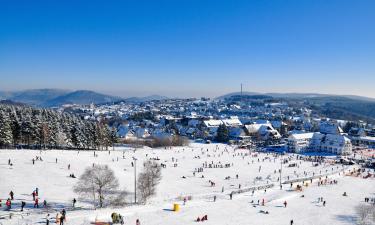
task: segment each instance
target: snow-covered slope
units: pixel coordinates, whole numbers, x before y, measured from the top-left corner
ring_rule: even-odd
[[[290,224],[290,220],[294,219],[294,224],[354,224],[355,216],[354,208],[366,197],[374,197],[375,178],[364,179],[357,177],[343,176],[343,168],[347,171],[352,168],[344,168],[340,165],[332,165],[328,162],[314,167],[312,162],[297,160],[294,155],[284,157],[290,157],[290,162],[282,166],[282,182],[286,181],[320,174],[324,177],[328,174],[328,181],[337,180],[339,184],[318,186],[317,179],[301,192],[295,190],[295,184],[291,189],[290,184],[284,184],[282,191],[278,186],[280,159],[270,154],[250,153],[246,150],[235,150],[231,147],[223,145],[214,145],[194,144],[190,147],[178,147],[170,149],[139,149],[135,151],[126,148],[108,152],[95,152],[100,156],[94,157],[93,152],[75,151],[0,150],[0,197],[3,201],[3,207],[8,194],[11,190],[15,193],[14,208],[10,211],[0,211],[0,224],[43,224],[47,213],[53,216],[63,208],[67,209],[67,225],[89,224],[96,219],[109,221],[111,212],[118,212],[125,216],[125,224],[135,224],[135,219],[140,219],[141,224],[196,224],[195,219],[199,216],[207,215],[208,219],[204,224],[224,224],[233,225],[262,224],[266,225]],[[138,158],[137,170],[142,171],[142,162],[147,158],[159,158],[158,162],[167,164],[167,168],[162,170],[162,180],[158,187],[157,194],[147,205],[130,205],[123,208],[94,210],[85,200],[79,198],[76,206],[80,209],[72,210],[71,200],[78,197],[71,189],[78,180],[69,177],[70,172],[79,177],[85,168],[97,164],[106,164],[113,169],[120,181],[121,187],[125,187],[130,193],[128,197],[130,203],[133,199],[134,171],[131,165],[133,155]],[[32,191],[38,186],[41,203],[45,198],[51,207],[47,209],[32,209]],[[242,189],[269,184],[276,185],[266,191],[262,190],[233,195],[233,200],[229,200],[229,193],[240,190],[239,183]],[[210,164],[229,164],[230,168],[204,168],[203,173],[192,174],[195,168],[200,168],[206,162]],[[170,211],[174,203],[181,203],[181,209],[178,213]],[[27,201],[25,212],[21,213],[19,207],[20,201]],[[192,200],[182,206],[182,197],[191,196]],[[327,203],[325,207],[316,200],[322,196]],[[43,161],[36,161],[34,166],[31,159],[41,155]],[[257,205],[258,200],[265,200],[265,206]],[[297,167],[288,167],[289,163],[297,163]],[[13,166],[7,165],[8,158],[12,160]],[[211,187],[209,180],[216,182],[215,186]],[[286,208],[282,205],[285,200],[288,204]],[[217,196],[217,201],[213,203],[213,196]],[[270,214],[260,213],[262,209]],[[347,197],[342,196],[343,192],[347,192]],[[13,219],[8,219],[11,212]],[[177,167],[172,166],[177,162]],[[71,164],[71,169],[66,168]]]

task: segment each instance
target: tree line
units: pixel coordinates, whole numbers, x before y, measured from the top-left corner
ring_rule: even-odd
[[[0,104],[0,148],[20,148],[43,149],[95,149],[102,150],[114,145],[116,141],[116,131],[110,128],[103,122],[85,120],[75,115],[67,113],[63,113],[50,109],[27,107],[29,106],[21,106]]]

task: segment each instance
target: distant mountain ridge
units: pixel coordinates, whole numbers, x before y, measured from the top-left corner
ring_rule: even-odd
[[[249,92],[243,92],[242,94],[245,95],[259,95],[270,96],[276,98],[294,98],[298,99],[305,98],[329,97],[343,97],[354,100],[366,101],[375,102],[375,98],[353,95],[338,95],[330,94],[310,93],[269,93]],[[232,92],[215,98],[221,100],[222,100],[229,97],[237,95],[241,95],[241,93],[242,92]]]
[[[54,106],[58,106],[66,104],[76,104],[83,105],[92,104],[90,103],[98,104],[112,102],[118,101],[119,100],[123,98],[119,97],[101,94],[93,91],[85,90],[79,90],[77,91],[71,92],[64,95],[59,96],[55,98],[51,99],[43,104],[43,106],[51,107]]]
[[[218,100],[241,101],[249,101],[260,100],[262,99],[269,102],[276,101],[284,101],[294,105],[299,104],[301,107],[308,106],[322,115],[330,118],[356,121],[357,120],[363,120],[371,123],[375,123],[375,99],[366,97],[350,95],[334,95],[310,93],[267,93],[263,94],[252,92],[243,92],[241,97],[241,92],[235,92],[215,98]]]
[[[152,95],[144,97],[138,97],[124,98],[116,96],[108,95],[88,90],[81,90],[73,91],[58,89],[31,89],[33,90],[15,91],[14,92],[8,91],[0,91],[0,100],[5,100],[17,103],[21,103],[31,105],[43,107],[55,107],[60,106],[66,104],[76,104],[85,105],[93,103],[96,104],[101,104],[117,102],[121,101],[130,102],[142,102],[154,100],[160,100],[167,99],[167,97],[158,95]]]

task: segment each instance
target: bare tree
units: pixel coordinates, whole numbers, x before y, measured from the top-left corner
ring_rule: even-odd
[[[142,203],[146,203],[149,198],[156,194],[156,188],[161,179],[161,167],[156,162],[149,160],[144,163],[144,171],[139,174],[138,179],[137,186],[137,190],[141,199],[140,199]]]
[[[87,167],[84,172],[80,177],[78,182],[74,188],[74,192],[79,193],[83,197],[87,197],[92,198],[94,205],[99,204],[99,207],[103,207],[105,202],[107,204],[112,204],[119,205],[120,202],[124,200],[125,191],[118,191],[119,184],[119,180],[115,177],[113,170],[106,165],[96,165],[92,167]]]

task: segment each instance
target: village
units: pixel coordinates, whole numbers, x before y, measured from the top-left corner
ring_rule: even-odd
[[[59,108],[60,111],[76,113],[86,120],[101,121],[107,121],[111,127],[115,128],[118,138],[124,143],[130,143],[136,140],[146,140],[152,138],[167,139],[177,135],[202,143],[216,141],[219,127],[224,125],[227,130],[227,143],[283,152],[292,152],[296,153],[311,152],[322,152],[343,155],[350,155],[353,149],[360,150],[373,149],[375,145],[375,128],[373,124],[361,121],[350,121],[324,117],[304,104],[289,106],[287,102],[267,102],[257,98],[243,101],[240,96],[233,96],[227,99],[211,99],[207,98],[195,99],[170,99],[150,101],[138,103],[131,103],[121,102],[113,104],[95,105],[65,105]]]
[[[372,124],[323,118],[307,107],[299,108],[288,106],[286,102],[267,103],[257,100],[255,104],[230,103],[226,100],[220,101],[204,99],[161,100],[138,103],[119,103],[99,105],[64,105],[56,111],[77,115],[87,121],[104,122],[116,132],[116,143],[111,147],[95,149],[76,148],[68,145],[58,150],[39,148],[30,150],[19,148],[0,151],[2,162],[0,167],[1,179],[0,193],[1,205],[5,208],[0,215],[0,224],[34,224],[38,223],[77,224],[167,224],[192,224],[198,221],[210,224],[248,224],[253,221],[258,224],[322,224],[318,220],[335,224],[351,224],[359,222],[357,207],[375,204],[372,188],[375,183],[374,160],[374,147],[375,133]],[[93,200],[75,191],[86,170],[102,167],[111,170],[121,190],[121,204],[106,203],[108,199],[103,197],[105,207],[96,203],[95,194]],[[139,195],[139,177],[150,162],[160,170],[160,180],[155,183],[154,192],[147,201],[142,201]],[[159,140],[159,146],[148,146],[148,140]],[[166,141],[177,137],[184,140],[178,143]],[[214,210],[218,207],[227,209],[219,213]],[[281,219],[274,221],[274,215]]]

